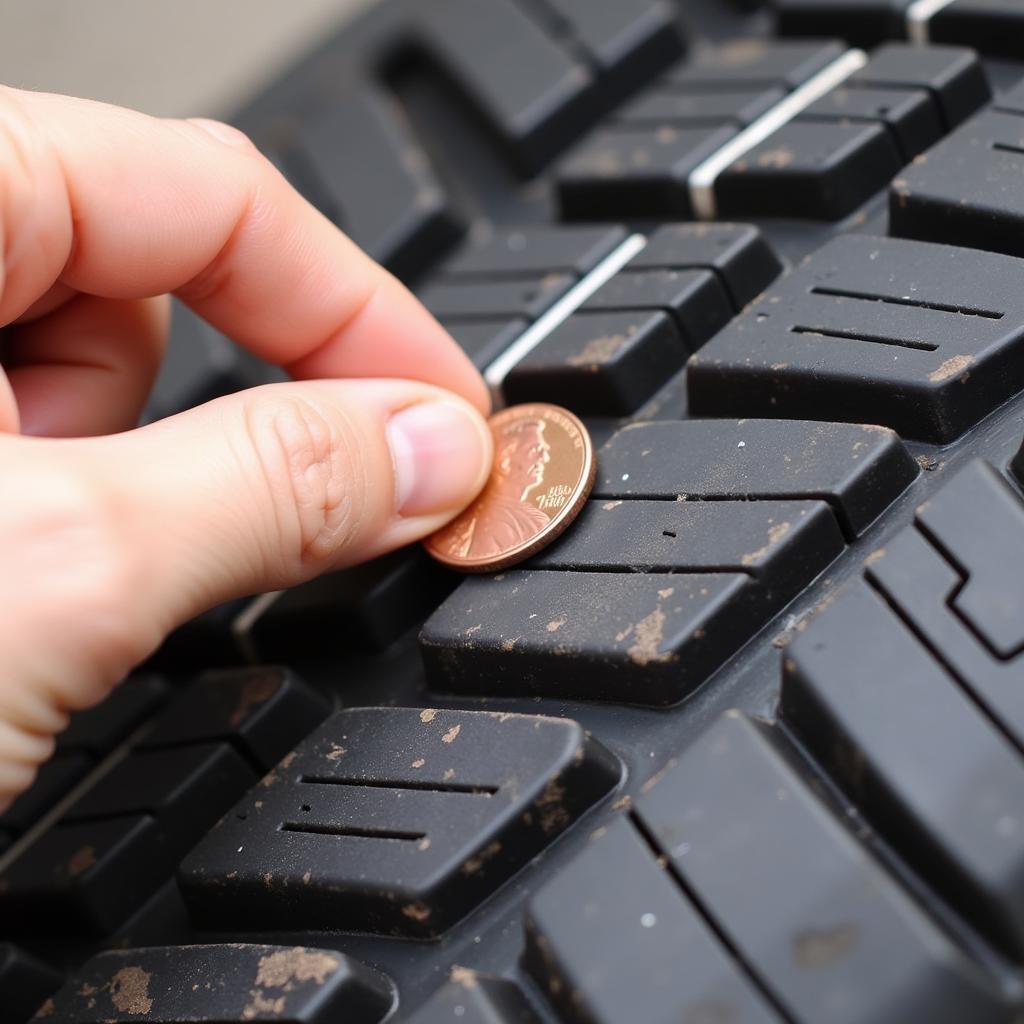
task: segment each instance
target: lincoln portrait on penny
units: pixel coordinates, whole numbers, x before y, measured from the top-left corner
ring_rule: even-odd
[[[543,483],[546,467],[550,460],[550,446],[545,437],[546,422],[539,417],[511,422],[498,440],[493,472],[485,491],[486,500],[478,500],[469,519],[452,532],[450,548],[453,554],[463,558],[486,557],[497,552],[511,549],[529,540],[550,521],[549,515],[529,501],[529,494]]]

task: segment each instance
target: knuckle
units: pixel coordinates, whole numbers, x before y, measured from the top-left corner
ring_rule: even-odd
[[[237,273],[236,260],[236,249],[247,228],[258,219],[256,192],[254,188],[243,192],[243,200],[220,248],[210,261],[193,277],[175,290],[177,297],[187,304],[196,305],[214,301],[230,289]]]
[[[237,203],[219,249],[207,265],[190,280],[179,286],[174,293],[186,303],[199,304],[215,300],[231,287],[236,275],[236,251],[253,232],[258,232],[264,224],[273,219],[274,210],[265,197],[265,185],[268,173],[278,174],[269,160],[245,134],[232,126],[219,122],[199,119],[188,123],[188,128],[194,132],[202,131],[208,142],[211,136],[231,152],[223,154],[230,162],[233,187]]]
[[[302,576],[325,566],[352,541],[362,516],[366,488],[363,462],[353,427],[338,410],[324,411],[305,398],[294,396],[272,398],[260,396],[251,402],[245,418],[249,438],[267,490],[275,527],[271,565],[285,577]]]

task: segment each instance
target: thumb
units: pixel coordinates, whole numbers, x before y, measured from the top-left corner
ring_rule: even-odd
[[[111,437],[65,440],[5,437],[0,440],[0,632],[6,671],[0,679],[0,802],[24,787],[71,710],[93,705],[177,625],[210,606],[238,596],[295,585],[323,571],[353,564],[419,539],[439,528],[472,500],[488,478],[492,454],[490,431],[480,414],[463,399],[428,385],[406,380],[322,381],[272,385],[233,395],[141,429]]]
[[[108,487],[132,554],[145,560],[157,613],[172,627],[203,609],[232,597],[294,585],[324,571],[357,563],[428,535],[466,506],[483,486],[489,471],[492,452],[490,431],[480,414],[464,400],[431,386],[404,380],[321,381],[272,385],[225,398],[149,427],[82,445],[89,450],[92,475]]]

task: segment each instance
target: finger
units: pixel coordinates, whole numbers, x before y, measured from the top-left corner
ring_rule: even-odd
[[[168,296],[133,300],[112,300],[81,294],[42,318],[9,327],[5,361],[11,388],[18,405],[22,433],[49,436],[78,436],[119,432],[135,426],[160,366],[169,324],[170,306]]]
[[[485,410],[489,401],[482,380],[460,349],[401,284],[376,265],[288,185],[278,171],[237,131],[212,122],[161,121],[135,112],[82,100],[7,90],[0,91],[0,163],[14,179],[0,199],[0,216],[9,254],[0,318],[16,318],[57,280],[73,288],[105,297],[135,298],[174,290],[202,316],[260,356],[301,376],[403,376],[448,387]]]
[[[170,626],[231,597],[291,586],[324,571],[360,562],[433,533],[473,499],[488,477],[492,452],[490,431],[481,416],[462,399],[420,383],[394,380],[331,381],[266,386],[225,398],[134,432],[73,446],[76,469],[102,480],[122,521],[118,532],[130,556],[146,560],[149,591]]]

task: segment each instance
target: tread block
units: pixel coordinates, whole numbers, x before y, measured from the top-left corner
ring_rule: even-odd
[[[992,93],[986,73],[977,53],[972,49],[961,46],[926,46],[892,43],[875,49],[868,64],[847,81],[851,87],[878,89],[926,90],[935,102],[945,132],[956,128],[991,99]]]
[[[650,89],[618,111],[613,119],[626,125],[690,127],[717,126],[728,124],[745,127],[764,114],[782,100],[787,93],[781,88],[688,92],[667,85]]]
[[[1019,390],[1015,368],[1024,342],[1024,302],[1015,286],[1024,265],[1004,256],[894,239],[849,235],[834,239],[755,303],[688,361],[689,406],[693,415],[788,417],[882,423],[904,435],[934,442],[952,441]]]
[[[250,598],[239,598],[216,606],[186,622],[166,637],[162,645],[144,664],[147,669],[172,675],[189,674],[197,670],[242,665],[245,661],[232,630],[233,622],[250,602]]]
[[[740,310],[772,283],[784,271],[783,263],[757,227],[751,225],[720,223],[710,224],[681,224],[663,225],[651,233],[646,246],[626,266],[629,271],[644,269],[689,270],[707,269],[716,274],[730,296],[736,310]]]
[[[559,1011],[559,1019],[574,1024],[619,1024],[625,1019],[654,1024],[682,1021],[728,1021],[732,1024],[772,1024],[780,1019],[761,997],[626,817],[621,815],[596,833],[590,845],[568,866],[531,897],[526,914],[525,969]]]
[[[80,823],[59,823],[47,831],[0,873],[0,929],[7,934],[50,933],[56,919],[68,930],[101,934],[111,932],[155,890],[171,870],[157,821],[146,815]]]
[[[310,119],[297,123],[283,144],[271,145],[271,153],[293,185],[372,257],[403,277],[414,276],[461,236],[463,228],[424,151],[412,135],[400,109],[387,94],[368,87],[332,99],[329,105]]]
[[[414,29],[421,43],[469,102],[473,104],[486,126],[526,172],[538,171],[564,144],[564,140],[578,134],[593,118],[596,106],[596,73],[576,59],[511,0],[497,0],[483,9],[473,0],[440,0],[429,7],[429,15],[415,19]]]
[[[711,47],[695,52],[693,59],[679,65],[666,76],[667,81],[696,91],[718,87],[781,87],[791,92],[841,57],[848,48],[841,42],[830,40],[817,40],[805,42],[783,42],[754,38],[733,40],[718,47]]]
[[[951,611],[962,619],[989,648],[995,658],[1008,661],[1024,652],[1024,623],[1019,613],[1024,603],[1024,505],[991,468],[976,461],[942,489],[941,495],[918,509],[917,522],[939,551],[946,552],[949,560],[963,576],[962,583],[950,600]],[[978,516],[984,508],[984,529],[977,529]]]
[[[914,0],[773,0],[777,30],[782,36],[840,36],[857,46],[870,46],[887,39],[904,38],[905,32],[906,10]]]
[[[764,727],[730,711],[684,751],[648,793],[637,799],[634,813],[672,868],[741,958],[793,1019],[851,1024],[898,1024],[914,1018],[939,1022],[1000,1021],[1008,1012],[990,982],[825,807],[776,750]]]
[[[524,332],[528,325],[525,319],[485,319],[470,321],[452,321],[441,318],[441,323],[470,358],[479,370],[484,370],[499,356]]]
[[[326,927],[424,937],[439,935],[530,860],[618,782],[619,764],[572,721],[474,712],[371,708],[339,712],[288,757],[221,821],[183,863],[178,882],[196,919],[245,929]]]
[[[611,312],[661,310],[669,314],[689,351],[694,351],[727,324],[733,315],[731,302],[716,276],[707,270],[652,270],[648,271],[625,271],[616,275],[580,307],[582,312]]]
[[[71,789],[73,785],[93,767],[93,761],[82,753],[60,753],[39,767],[36,779],[30,788],[19,796],[0,817],[0,829],[17,835],[25,831]]]
[[[670,66],[683,52],[683,42],[678,25],[678,13],[671,2],[664,0],[549,0],[550,4],[577,42],[584,47],[601,72],[601,89],[608,101],[624,96],[650,79],[655,69]]]
[[[676,61],[685,49],[675,9],[661,0],[551,0],[557,23],[551,36],[518,5],[506,0],[487,5],[486,11],[472,0],[443,0],[414,21],[414,30],[421,44],[479,113],[486,128],[501,142],[522,171],[530,174],[540,169],[599,116]]]
[[[933,648],[1020,746],[1024,747],[1024,699],[1014,684],[1024,662],[1024,638],[1021,627],[1021,549],[1024,536],[1024,505],[989,465],[973,462],[917,511],[916,526],[893,540],[872,562],[867,572],[871,580],[897,606],[918,634]]]
[[[67,811],[63,821],[72,822],[112,818],[125,815],[146,814],[156,817],[160,822],[169,851],[183,853],[256,778],[244,760],[227,743],[203,743],[182,748],[133,752],[105,775]]]
[[[180,858],[257,777],[237,753],[225,744],[206,744],[182,748],[129,754],[67,811],[61,821],[37,838],[0,875],[0,913],[13,934],[46,931],[58,916],[66,929],[102,933],[112,931],[170,875]]]
[[[258,668],[206,675],[176,696],[130,752],[67,809],[59,823],[36,839],[0,876],[0,913],[8,915],[17,934],[45,927],[37,905],[67,921],[69,928],[102,933],[113,929],[172,873],[180,858],[272,763],[311,731],[328,714],[328,702],[286,669]],[[91,742],[123,727],[123,715],[94,720],[100,730],[80,728],[80,741]],[[135,857],[140,863],[129,881],[119,877]],[[138,712],[138,693],[119,711]]]
[[[537,278],[552,273],[568,274],[579,277],[589,273],[628,237],[625,228],[618,225],[585,226],[528,225],[509,229],[491,229],[473,237],[439,268],[439,279],[473,280],[482,278],[501,281]]]
[[[910,863],[941,887],[941,892],[1002,945],[1018,955],[1022,948],[1024,908],[1020,896],[1024,874],[1024,844],[1014,826],[1024,813],[1024,767],[1018,755],[957,688],[928,650],[891,614],[884,601],[862,583],[845,592],[788,648],[782,715],[881,833],[890,837]],[[924,707],[928,726],[921,728]]]
[[[708,270],[624,270],[595,292],[581,307],[582,312],[620,312],[633,310],[662,309],[671,316],[688,349],[692,352],[718,333],[732,318],[732,304],[715,274]]]
[[[392,986],[385,977],[333,949],[237,944],[151,947],[103,952],[89,960],[32,1019],[53,1024],[126,1024],[140,1020],[152,1024],[225,1024],[254,1020],[277,1021],[281,1024],[328,1024],[341,1018],[352,1024],[378,1024],[391,1010],[394,1000]]]
[[[677,573],[681,571],[744,573],[760,578],[772,591],[800,590],[844,548],[841,535],[826,503],[818,501],[776,501],[723,503],[633,499],[607,502],[591,499],[583,509],[572,529],[531,559],[532,568],[578,571],[620,571],[626,568],[647,573]]]
[[[425,624],[418,639],[429,685],[438,692],[475,693],[505,697],[523,694],[636,704],[665,705],[676,703],[697,687],[767,618],[748,577],[741,573],[667,575],[635,572],[547,572],[516,570],[495,577],[467,579]]]
[[[297,646],[307,653],[335,653],[341,644],[360,651],[383,651],[424,618],[457,584],[457,578],[417,548],[403,548],[360,565],[326,574],[278,594],[270,603],[258,596],[237,612],[232,625],[235,640],[253,662],[272,662],[294,659]],[[303,734],[297,733],[281,740],[293,746]]]
[[[593,499],[744,500],[791,499],[811,494],[828,502],[846,534],[860,535],[916,478],[920,469],[894,432],[873,426],[795,421],[746,419],[738,421],[702,420],[667,421],[630,424],[614,435],[599,451],[599,467],[592,495]]]
[[[266,772],[302,738],[324,720],[330,710],[329,702],[288,669],[275,666],[205,673],[173,700],[142,739],[138,750],[219,741],[229,741],[250,762]]]
[[[902,165],[906,163],[939,140],[944,132],[939,110],[931,95],[923,90],[904,90],[881,88],[847,88],[834,89],[821,99],[807,107],[797,120],[801,122],[823,121],[838,122],[876,123],[884,125],[896,143]]]
[[[496,281],[437,282],[428,285],[419,293],[419,298],[434,315],[444,321],[469,320],[483,318],[493,319],[523,317],[532,320],[542,315],[571,288],[575,281],[571,275],[551,272],[536,280]]]
[[[914,0],[773,0],[779,33],[785,36],[840,36],[857,46],[872,46],[887,39],[900,40],[907,37],[907,15]],[[922,60],[928,51],[946,49],[933,44],[954,44],[972,47],[987,55],[1019,58],[1020,50],[1017,44],[1024,22],[1024,14],[1017,0],[954,0],[946,6],[941,6],[928,18],[927,31],[930,45],[916,47]],[[913,59],[906,66],[913,67]],[[910,48],[896,43],[905,50]]]
[[[106,755],[163,704],[170,692],[163,678],[155,674],[141,673],[132,676],[119,686],[100,703],[92,708],[71,715],[68,727],[57,738],[57,748],[59,752],[81,751],[96,758]]]
[[[1020,36],[1024,28],[1024,10],[1016,0],[955,0],[950,5],[937,12],[929,22],[929,36],[933,41],[964,44],[975,47],[986,54],[1020,59]]]
[[[501,385],[508,404],[538,401],[564,403],[581,415],[625,416],[639,408],[666,380],[684,366],[688,351],[674,319],[659,310],[638,310],[627,312],[580,312],[571,316],[521,359],[510,371]]]
[[[714,184],[719,214],[726,217],[781,216],[835,221],[848,215],[885,186],[904,163],[891,134],[881,124],[832,123],[798,120],[788,123],[725,169]]]
[[[685,219],[694,216],[688,181],[692,172],[737,134],[738,128],[729,126],[691,127],[664,126],[646,133],[621,127],[599,129],[561,162],[556,173],[560,212],[566,220],[592,220],[614,218],[662,218]]]
[[[993,107],[971,119],[923,155],[892,182],[889,197],[890,233],[903,237],[965,246],[1024,257],[1024,198],[1016,186],[1024,169],[1024,89],[1018,88],[995,99]]]
[[[420,645],[430,685],[438,690],[502,695],[526,694],[664,705],[684,698],[844,550],[843,534],[829,505],[820,500],[754,500],[737,493],[734,500],[678,501],[682,488],[664,501],[633,497],[590,500],[569,533],[532,559],[528,568],[466,580],[422,627]],[[640,427],[621,432],[608,444],[613,468],[634,437],[650,437],[650,447],[640,448],[689,474],[676,425],[664,424],[644,435]],[[862,472],[870,479],[874,471],[866,442]],[[600,452],[598,461],[602,487],[612,493]],[[820,478],[807,477],[807,490],[814,493]],[[699,462],[694,480],[708,480]],[[641,488],[648,486],[638,466]]]
[[[451,980],[407,1018],[407,1024],[538,1024],[538,1018],[527,1002],[520,988],[512,981],[479,974],[466,968],[456,966],[451,969]]]
[[[844,592],[788,648],[781,713],[883,836],[969,920],[1015,958],[1024,950],[1024,840],[1016,823],[1024,818],[1024,766],[1018,749],[1024,745],[1024,705],[1018,685],[1024,653],[1020,621],[1024,504],[988,464],[971,463],[917,510],[916,522],[869,558],[865,579]]]

